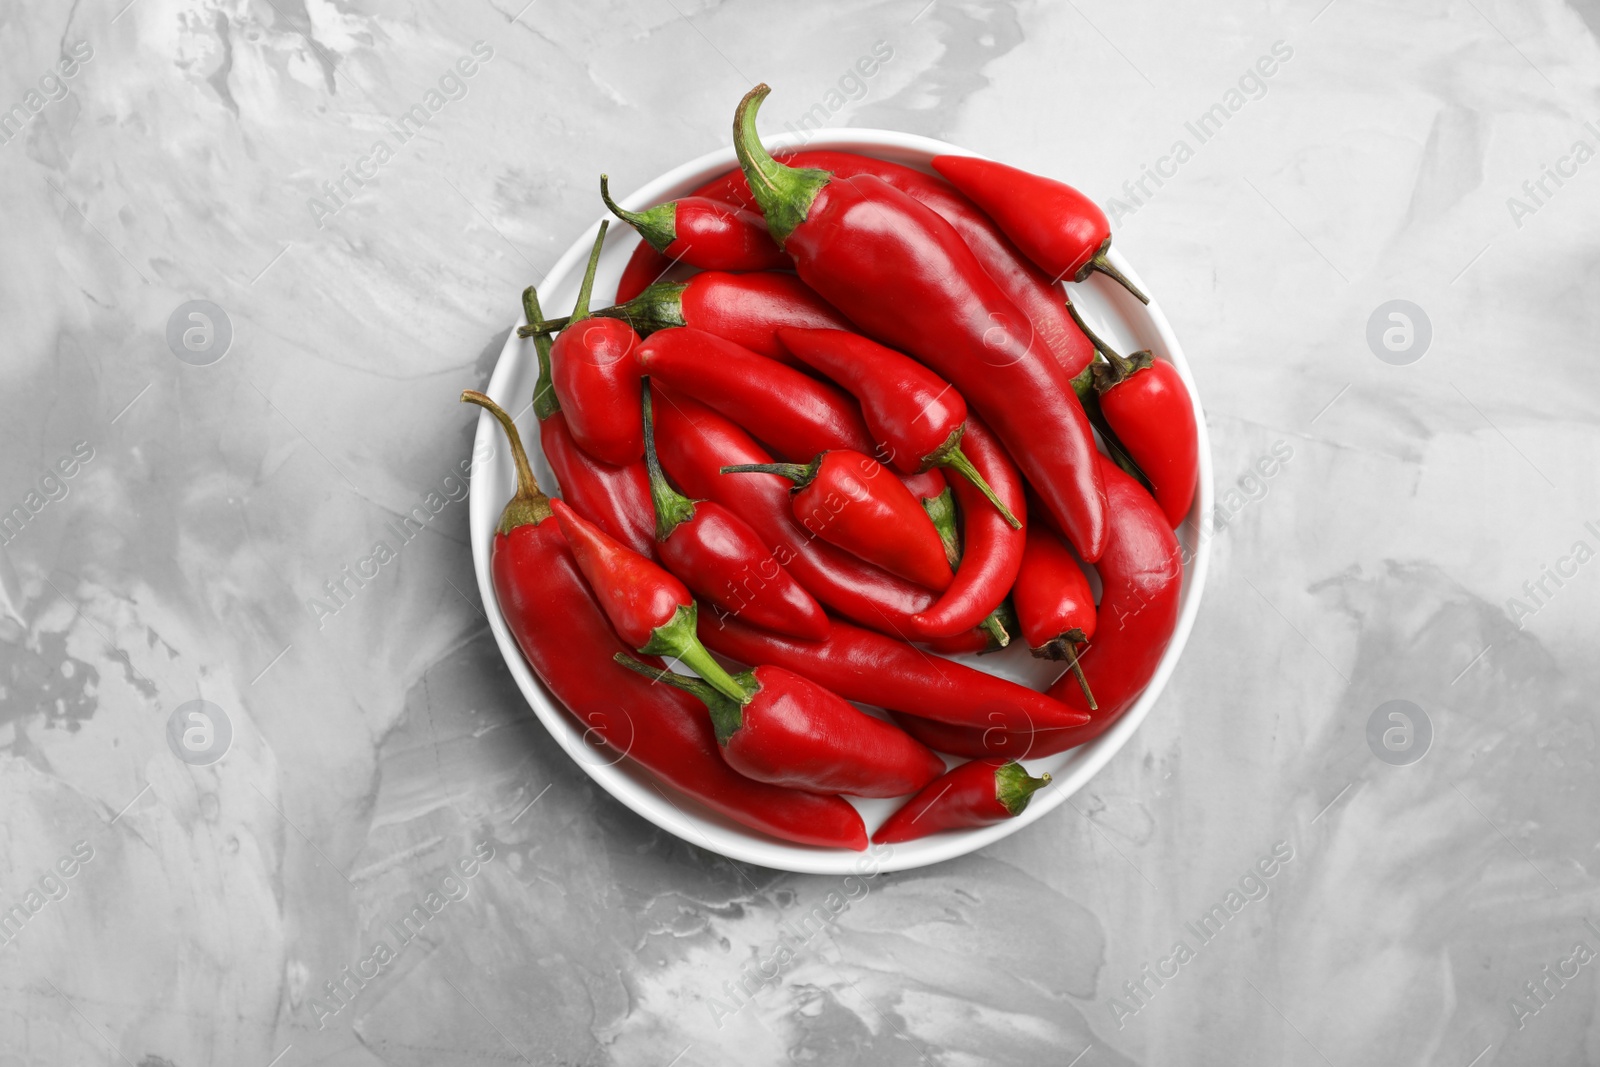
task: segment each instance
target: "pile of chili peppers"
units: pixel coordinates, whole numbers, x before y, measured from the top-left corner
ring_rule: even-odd
[[[733,126],[739,166],[680,199],[634,212],[619,207],[601,178],[604,205],[641,235],[612,307],[590,310],[605,224],[601,224],[573,312],[547,321],[531,286],[523,305],[540,373],[532,404],[562,499],[541,492],[511,417],[480,392],[462,395],[493,413],[508,437],[519,481],[494,537],[491,571],[501,609],[530,666],[586,731],[722,817],[780,839],[822,847],[865,848],[868,830],[846,796],[908,798],[871,836],[889,843],[1015,818],[1050,776],[1033,777],[1017,762],[1092,741],[1133,704],[1153,676],[1176,627],[1183,574],[1174,527],[1188,515],[1197,485],[1198,445],[1192,402],[1176,368],[1148,352],[1117,353],[1084,324],[1060,285],[1099,273],[1146,299],[1107,259],[1109,223],[1093,202],[1067,185],[978,158],[936,157],[932,173],[841,151],[766,152],[754,129],[764,84],[741,101]],[[1041,693],[947,657],[1002,648],[1016,640],[1062,668],[1059,680]]]

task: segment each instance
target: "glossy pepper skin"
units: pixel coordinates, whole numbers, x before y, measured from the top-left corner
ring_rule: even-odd
[[[850,323],[790,272],[762,271],[740,274],[707,270],[682,281],[657,281],[625,302],[595,312],[596,316],[621,318],[643,337],[664,329],[686,326],[709,333],[791,366],[799,364],[775,336],[780,327],[848,329]],[[519,326],[519,336],[555,331],[566,325],[565,318]]]
[[[941,466],[954,470],[973,483],[1015,529],[1022,525],[973,465],[961,447],[968,418],[966,402],[949,384],[916,361],[850,331],[779,329],[779,339],[800,361],[837,382],[860,403],[863,417],[875,443],[875,454],[908,475]]]
[[[665,567],[716,608],[717,617],[741,616],[753,624],[803,639],[821,640],[829,633],[830,623],[820,604],[775,560],[755,531],[730,511],[714,501],[694,501],[675,491],[668,483],[658,461],[654,445],[651,391],[647,382],[643,397],[646,452],[659,558]]]
[[[1180,609],[1183,574],[1179,546],[1168,521],[1148,492],[1103,455],[1100,460],[1112,505],[1119,512],[1107,554],[1095,566],[1103,586],[1094,639],[1079,660],[1100,706],[1095,715],[1118,716],[1133,704],[1153,676],[1176,627]],[[1073,707],[1085,708],[1084,697],[1072,676],[1066,674],[1053,685],[1049,693]]]
[[[1093,349],[1063,309],[1061,289],[1049,277],[1027,260],[984,212],[939,177],[895,163],[852,153],[828,150],[798,151],[777,152],[777,160],[793,167],[826,170],[845,181],[865,174],[878,178],[933,210],[954,227],[988,275],[1033,325],[1041,341],[1053,352],[1069,376],[1077,375],[1093,358]],[[711,194],[748,206],[757,206],[742,172],[736,172],[715,183],[708,183],[702,190],[715,188]]]
[[[1150,300],[1106,259],[1111,243],[1110,223],[1104,212],[1087,196],[1064,183],[983,158],[946,155],[933,158],[932,167],[992,218],[1019,249],[1049,277],[1082,282],[1093,272],[1105,273],[1145,305]]]
[[[860,452],[840,449],[821,453],[809,464],[763,464],[723,466],[722,474],[772,475],[794,482],[790,496],[794,517],[809,533],[905,579],[938,591],[948,588],[955,577],[937,529],[917,498],[876,460]]]
[[[532,474],[510,418],[482,394],[468,393],[462,398],[488,408],[511,435],[511,445],[518,472],[518,491],[504,511],[491,550],[491,581],[509,629],[538,679],[588,733],[599,737],[621,757],[629,757],[661,781],[740,824],[781,839],[814,846],[865,849],[866,830],[854,808],[841,799],[779,788],[745,779],[723,761],[712,727],[691,697],[619,669],[611,659],[625,648],[594,598]]]
[[[979,759],[959,765],[926,786],[914,797],[889,817],[872,836],[873,843],[900,843],[940,832],[986,826],[1018,816],[1027,806],[1034,792],[1051,782],[1048,772],[1034,779],[1015,761],[999,759]]]
[[[871,438],[858,406],[843,390],[721,338],[690,327],[655,332],[641,344],[636,357],[645,374],[672,390],[674,395],[687,396],[726,416],[788,459],[807,459],[833,447],[871,451]]]
[[[614,466],[624,466],[642,459],[643,446],[639,407],[640,372],[634,354],[640,339],[630,326],[618,320],[587,316],[597,262],[608,224],[603,222],[595,241],[574,312],[567,327],[558,336],[551,352],[552,384],[575,440],[589,455]]]
[[[1034,336],[1031,324],[990,278],[957,232],[931,209],[869,174],[842,182],[826,171],[785,168],[763,150],[755,133],[755,109],[770,90],[761,85],[744,97],[735,120],[734,145],[774,238],[794,258],[798,275],[871,337],[916,357],[955,386],[991,427],[1040,492],[1045,506],[1088,562],[1098,559],[1106,540],[1106,502],[1091,430],[1064,367]]]
[[[701,681],[649,668],[626,657],[620,660],[653,680],[689,691],[706,704],[726,762],[752,780],[807,792],[883,798],[914,792],[944,772],[944,761],[894,725],[866,714],[809,679],[779,667],[762,665],[736,676],[749,693],[743,701],[732,700]]]
[[[1094,364],[1091,369],[1100,410],[1118,440],[1148,480],[1170,526],[1176,527],[1188,516],[1198,484],[1198,433],[1191,397],[1176,368],[1169,362],[1155,359],[1148,349],[1123,358],[1085,327],[1085,331],[1108,362]],[[1068,308],[1077,317],[1075,307]]]
[[[537,334],[534,338],[540,373],[534,392],[534,411],[540,423],[540,445],[567,502],[612,537],[647,556],[656,550],[650,516],[650,492],[646,468],[642,461],[619,467],[601,462],[582,450],[573,437],[551,383],[551,337]],[[523,293],[524,310],[530,323],[539,320],[540,310],[536,289],[529,287]]]
[[[808,642],[758,629],[735,619],[721,624],[702,618],[698,629],[705,644],[718,654],[740,662],[774,664],[801,673],[846,699],[961,727],[998,727],[1021,731],[1079,727],[1088,722],[1088,716],[1032,689],[952,661],[930,656],[906,642],[834,619],[829,636],[821,642]]]
[[[776,477],[722,475],[719,468],[731,460],[744,463],[769,463],[772,459],[745,431],[715,412],[687,398],[672,396],[668,390],[656,389],[657,446],[664,469],[681,490],[695,498],[716,500],[748,523],[770,548],[775,561],[784,567],[828,609],[860,624],[890,631],[905,630],[914,614],[933,602],[930,591],[892,575],[818,539],[813,539],[793,518],[787,483]]]
[[[743,691],[707,651],[696,636],[697,605],[682,582],[648,558],[615,541],[557,499],[549,504],[572,552],[617,634],[637,652],[653,655],[669,655],[679,660],[724,694],[737,699]]]
[[[954,579],[937,602],[912,620],[915,632],[921,639],[951,637],[979,625],[1003,602],[1019,570],[1026,539],[1025,528],[1014,528],[971,479],[956,478],[951,486],[962,517],[962,556]],[[972,465],[1021,526],[1029,517],[1021,476],[1003,448],[984,423],[973,416],[966,421],[965,450]]]
[[[1058,536],[1040,523],[1029,528],[1025,548],[1013,591],[1013,599],[1023,637],[1035,657],[1066,662],[1083,690],[1091,711],[1098,707],[1078,660],[1079,648],[1092,639],[1096,629],[1096,609],[1087,577]]]
[[[1095,638],[1079,660],[1098,705],[1087,724],[1079,728],[1014,731],[999,726],[988,731],[895,719],[909,732],[937,750],[955,755],[1024,758],[1050,755],[1098,738],[1134,703],[1154,675],[1179,619],[1182,567],[1177,542],[1160,509],[1148,491],[1102,456],[1114,529],[1106,553],[1096,568],[1102,582],[1102,597],[1098,607]],[[1087,710],[1087,701],[1076,679],[1069,670],[1050,687],[1047,694],[1079,711]]]
[[[722,201],[692,196],[660,204],[638,213],[621,208],[610,196],[607,176],[601,175],[601,196],[612,213],[638,231],[645,242],[671,261],[705,269],[737,271],[780,269],[790,266],[788,258],[772,241],[759,214]]]
[[[1017,576],[1013,594],[1023,635],[1034,655],[1055,660],[1067,660],[1072,646],[1092,640],[1096,629],[1096,610],[1088,580],[1070,552],[1053,531],[1041,524],[1029,528],[1021,567]]]
[[[641,240],[632,253],[621,274],[613,302],[619,305],[633,300],[658,281],[673,265],[673,261],[656,250],[646,242]]]

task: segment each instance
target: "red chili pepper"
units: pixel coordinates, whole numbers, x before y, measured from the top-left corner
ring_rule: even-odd
[[[657,251],[646,242],[641,240],[632,253],[619,279],[618,287],[613,300],[618,305],[634,300],[673,266],[673,261]]]
[[[508,627],[534,672],[559,703],[587,730],[623,756],[631,758],[663,782],[741,824],[785,840],[826,847],[866,848],[866,829],[854,808],[842,799],[783,789],[745,779],[723,761],[711,724],[692,700],[674,689],[652,684],[616,667],[611,658],[625,649],[591,592],[535,480],[511,418],[483,394],[469,391],[462,398],[489,409],[507,431],[518,476],[518,490],[502,514],[491,552],[491,578]]]
[[[1103,455],[1100,462],[1108,491],[1108,501],[1117,514],[1107,553],[1095,566],[1103,587],[1094,637],[1079,660],[1102,711],[1116,717],[1132,705],[1154,675],[1178,622],[1183,571],[1179,546],[1160,508],[1145,489]],[[1052,695],[1075,707],[1084,707],[1084,697],[1073,678],[1065,675],[1050,689]]]
[[[1098,707],[1078,660],[1078,647],[1093,639],[1096,626],[1096,610],[1088,580],[1064,543],[1041,523],[1029,528],[1022,563],[1014,584],[1013,597],[1023,637],[1036,657],[1067,662],[1083,690],[1090,710]]]
[[[944,831],[983,827],[1020,815],[1027,806],[1033,793],[1052,782],[1048,772],[1035,779],[1013,760],[983,759],[961,764],[927,785],[914,797],[890,816],[872,836],[873,843],[900,843]]]
[[[955,578],[937,530],[917,499],[895,477],[884,477],[885,470],[878,461],[860,452],[840,449],[821,453],[809,464],[783,463],[733,465],[721,467],[721,473],[754,473],[772,475],[792,481],[791,504],[796,519],[812,534],[894,574],[937,591],[947,589]]]
[[[556,499],[550,504],[578,564],[620,637],[640,653],[670,656],[684,663],[717,689],[735,699],[743,696],[743,690],[701,644],[695,632],[697,604],[681,581],[649,559],[619,543]]]
[[[774,238],[794,257],[800,277],[868,334],[914,356],[952,383],[993,429],[1040,492],[1047,507],[1087,561],[1098,559],[1106,539],[1106,501],[1097,466],[1092,432],[1062,364],[1033,339],[1029,322],[988,276],[957,232],[931,209],[869,174],[838,182],[827,171],[790,169],[774,161],[755,134],[755,111],[770,90],[763,84],[744,97],[735,120],[735,147]]]
[[[968,417],[966,402],[951,385],[913,359],[852,332],[837,330],[803,330],[785,327],[778,330],[779,340],[802,362],[836,381],[860,403],[868,429],[876,443],[876,453],[905,473],[914,473],[940,466],[950,467],[972,482],[1015,529],[1022,526],[962,450],[962,440]]]
[[[757,533],[725,507],[713,501],[695,501],[672,489],[660,467],[654,444],[650,387],[646,382],[643,397],[646,456],[660,561],[692,590],[717,606],[719,618],[729,614],[745,617],[753,624],[809,640],[822,640],[829,631],[830,623],[821,606],[786,570],[777,564]]]
[[[963,727],[1003,727],[1018,730],[1079,727],[1088,721],[1088,716],[1023,685],[924,652],[903,641],[835,619],[827,639],[815,643],[764,631],[733,619],[718,622],[702,618],[698,631],[705,644],[719,654],[746,664],[774,664],[802,674],[849,701],[873,705]]]
[[[1000,604],[1013,584],[1020,566],[1026,538],[1024,530],[1014,527],[990,505],[976,482],[962,478],[951,484],[963,521],[961,560],[955,578],[937,603],[913,619],[914,632],[920,639],[950,637],[981,624]],[[973,416],[966,421],[965,450],[975,470],[1021,524],[1027,518],[1028,509],[1020,475],[1003,448],[982,421]],[[1009,639],[1003,627],[997,632],[989,627],[1002,648]]]
[[[871,452],[872,439],[858,407],[843,390],[713,335],[689,327],[654,332],[638,349],[637,358],[643,372],[678,395],[695,399],[732,420],[789,459],[808,459],[828,449],[844,448]]]
[[[1080,372],[1093,359],[1093,348],[1063,310],[1061,289],[1025,258],[984,212],[939,177],[895,163],[845,151],[780,151],[775,158],[791,167],[821,169],[845,180],[866,174],[883,180],[934,211],[954,227],[989,276],[1032,324],[1038,338],[1054,353],[1070,377]],[[712,194],[751,208],[757,204],[741,171],[721,180]]]
[[[1081,327],[1109,362],[1095,364],[1091,369],[1102,415],[1150,483],[1170,526],[1177,527],[1189,514],[1198,482],[1198,432],[1191,398],[1176,367],[1144,350],[1127,357],[1120,356],[1085,326]],[[1078,313],[1069,302],[1068,309],[1076,320]]]
[[[931,166],[988,214],[1031,261],[1054,279],[1068,278],[1080,283],[1096,270],[1107,275],[1146,305],[1149,299],[1105,258],[1111,243],[1110,223],[1104,212],[1087,196],[1067,184],[983,158],[947,155],[933,158]]]
[[[657,443],[663,467],[679,488],[692,497],[717,500],[751,525],[771,549],[774,559],[789,570],[824,606],[862,625],[903,632],[916,612],[934,602],[931,593],[811,536],[794,520],[787,487],[780,479],[767,477],[734,478],[720,475],[720,467],[731,460],[747,463],[768,463],[772,459],[748,434],[727,419],[692,400],[657,389]]]
[[[1064,751],[1089,739],[1085,735],[1096,728],[1094,721],[1079,728],[1011,730],[996,722],[987,728],[980,725],[966,726],[943,723],[896,711],[890,717],[907,732],[937,752],[969,759],[1000,758],[1023,759],[1038,758]]]
[[[944,772],[944,761],[897,727],[863,712],[817,684],[780,667],[762,665],[736,676],[748,693],[742,701],[731,700],[705,682],[648,667],[621,653],[616,661],[645,676],[690,693],[705,702],[725,759],[735,770],[759,782],[822,794],[843,794],[875,798],[900,796],[918,789]]]
[[[533,409],[540,423],[541,448],[565,498],[574,509],[601,527],[606,533],[636,551],[649,555],[656,551],[649,510],[650,492],[646,468],[642,460],[619,467],[601,462],[582,450],[574,439],[552,385],[551,360],[552,339],[547,335],[534,335],[540,375],[534,391]],[[530,286],[523,293],[524,310],[529,322],[539,321],[540,309],[536,290]]]
[[[847,330],[850,324],[794,275],[770,270],[740,274],[708,270],[679,282],[657,282],[625,303],[594,312],[596,316],[622,318],[643,337],[668,328],[687,326],[710,333],[790,366],[800,364],[779,341],[775,332],[782,326]],[[554,319],[519,327],[519,337],[556,330],[566,325],[566,319]]]
[[[1098,703],[1089,723],[1079,728],[1011,731],[999,724],[987,731],[897,720],[909,733],[938,750],[956,755],[1029,757],[1050,755],[1098,738],[1134,703],[1153,677],[1177,624],[1183,573],[1177,542],[1158,505],[1138,482],[1101,456],[1113,526],[1106,554],[1095,567],[1103,585],[1094,638],[1080,658],[1080,665]],[[1087,708],[1086,699],[1073,674],[1067,671],[1047,692],[1050,696],[1081,711]]]
[[[773,242],[760,215],[724,201],[692,196],[660,204],[640,212],[627,211],[614,202],[609,193],[607,176],[601,175],[601,196],[614,215],[631,225],[647,243],[669,259],[703,269],[737,271],[783,269],[791,265],[788,258]]]
[[[569,325],[557,337],[552,354],[553,388],[567,416],[568,425],[580,446],[594,457],[617,467],[640,460],[643,446],[639,407],[640,370],[633,354],[641,340],[631,327],[617,319],[589,317],[589,302],[599,256],[608,224],[602,221]]]
[[[1008,597],[998,605],[974,627],[949,636],[919,638],[919,643],[929,650],[948,656],[963,654],[985,655],[1008,647],[1017,626],[1014,609]]]

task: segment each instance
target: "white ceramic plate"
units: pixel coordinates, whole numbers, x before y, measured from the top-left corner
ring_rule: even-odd
[[[862,853],[788,844],[751,831],[656,783],[648,774],[586,738],[530,671],[506,625],[491,585],[489,565],[494,526],[514,486],[514,471],[497,424],[483,412],[477,431],[474,454],[493,453],[471,481],[470,518],[475,570],[495,638],[519,687],[554,739],[609,793],[650,821],[692,843],[738,860],[796,872],[845,874],[862,870]],[[1092,777],[1124,745],[1154,706],[1183,650],[1196,615],[1208,567],[1209,544],[1195,535],[1201,523],[1191,520],[1180,529],[1188,560],[1177,629],[1148,689],[1112,729],[1085,747],[1024,763],[1033,774],[1048,770],[1055,781],[1036,794],[1023,815],[991,827],[937,835],[891,847],[877,846],[868,862],[874,870],[908,869],[941,861],[979,849],[1049,814]],[[1192,518],[1208,514],[1213,504],[1212,469],[1205,424],[1195,386],[1178,341],[1155,301],[1144,307],[1109,280],[1098,276],[1073,288],[1073,298],[1100,334],[1125,353],[1146,347],[1175,363],[1194,398],[1201,472]],[[515,415],[542,485],[555,495],[555,480],[538,449],[539,437],[529,403],[538,374],[533,344],[511,333],[486,391]],[[838,129],[816,131],[804,147],[858,152],[926,170],[936,154],[974,154],[939,140],[889,131]],[[653,180],[620,202],[634,210],[680,196],[737,165],[731,146],[690,161]],[[564,254],[540,287],[541,307],[549,318],[566,313],[573,305],[599,218]],[[961,657],[971,665],[1039,688],[1048,683],[1059,668],[1033,659],[1019,641],[999,654]],[[605,306],[638,239],[630,227],[616,222],[610,229],[597,274],[595,306]],[[854,800],[871,832],[900,804],[900,800]],[[1148,294],[1133,268],[1113,248],[1111,261]],[[777,136],[764,142],[772,149],[797,146],[795,136]]]

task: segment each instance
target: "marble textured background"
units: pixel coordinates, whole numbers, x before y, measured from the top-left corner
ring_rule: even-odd
[[[890,1064],[1564,1065],[1600,1062],[1596,964],[1551,982],[1579,942],[1598,950],[1595,607],[1600,603],[1600,366],[1596,362],[1600,161],[1531,197],[1522,189],[1600,127],[1600,6],[1592,0],[1226,0],[1217,4],[919,0],[801,5],[704,0],[431,0],[402,6],[301,0],[0,2],[0,107],[41,105],[0,148],[1,507],[29,513],[0,551],[0,904],[26,916],[0,951],[0,1067],[28,1064]],[[598,211],[592,179],[605,168],[623,190],[724,141],[733,102],[756,79],[778,87],[762,118],[774,129],[796,120],[881,40],[894,54],[834,122],[926,132],[1126,200],[1116,234],[1183,336],[1207,405],[1223,505],[1210,588],[1189,650],[1155,715],[1074,804],[984,853],[931,869],[882,877],[744,1009],[719,1019],[727,986],[837,884],[734,865],[665,837],[596,790],[544,737],[502,668],[472,588],[465,505],[448,498],[476,418],[454,396],[484,381],[517,312],[516,296]],[[492,51],[450,101],[330,218],[307,206],[478,43]],[[331,617],[308,604],[430,491],[445,497],[431,524]],[[1379,761],[1365,740],[1368,716],[1389,699],[1412,700],[1432,723],[1432,748],[1409,767]],[[235,336],[219,363],[180,363],[164,339],[173,310],[197,297],[224,308]],[[1425,357],[1393,367],[1368,347],[1368,317],[1389,299],[1413,300],[1432,324]],[[227,757],[207,767],[175,759],[167,719],[189,699],[212,701],[232,727]],[[1211,942],[1186,932],[1276,845],[1294,856]],[[1205,144],[1185,130],[1281,40],[1292,54]],[[1140,1001],[1124,990],[1184,938],[1194,956]],[[1183,138],[1194,151],[1162,186],[1121,192]],[[365,987],[326,992],[382,941],[398,950]],[[390,927],[433,892],[442,909],[403,946]],[[1268,480],[1250,474],[1275,445],[1293,452]],[[62,95],[44,76],[87,49]]]

